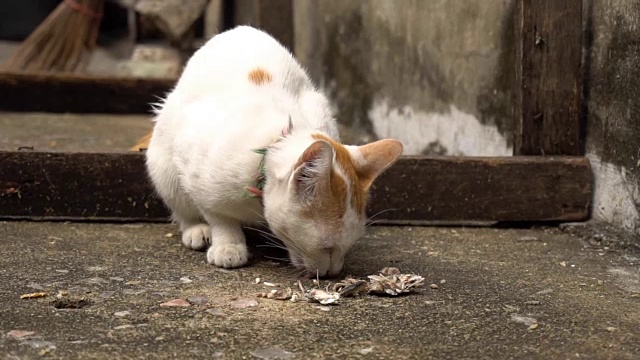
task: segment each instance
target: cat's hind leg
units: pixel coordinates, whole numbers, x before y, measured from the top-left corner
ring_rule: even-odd
[[[246,244],[246,239],[242,229],[241,224],[237,221],[216,215],[206,215],[206,219],[211,227],[211,245],[207,252],[207,259],[208,263],[221,267],[228,268],[234,268],[242,266],[248,262],[249,254]]]
[[[157,192],[168,207],[172,213],[173,220],[179,224],[182,235],[182,241],[185,246],[194,250],[205,250],[210,244],[211,229],[204,221],[200,212],[192,201],[184,192],[180,184],[180,179],[177,170],[170,160],[170,154],[159,146],[154,146],[153,139],[147,151],[147,166],[150,177],[155,186]]]

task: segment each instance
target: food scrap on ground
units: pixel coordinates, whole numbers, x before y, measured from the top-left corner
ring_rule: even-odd
[[[320,303],[322,305],[336,304],[341,298],[357,296],[364,294],[398,296],[396,295],[411,293],[424,286],[424,277],[414,274],[402,274],[399,269],[391,267],[386,267],[379,272],[379,275],[371,275],[366,278],[369,280],[358,279],[349,277],[332,285],[328,285],[322,290],[319,280],[313,280],[313,287],[309,288],[305,288],[301,281],[297,282],[298,291],[290,288],[282,289],[273,289],[267,292],[261,292],[256,294],[257,297],[277,300],[288,300],[295,302],[304,299],[308,302]],[[266,286],[278,286],[278,285],[267,282],[262,283]]]
[[[30,293],[21,295],[20,298],[23,299],[27,299],[40,298],[48,296],[48,294],[44,292],[37,292],[33,293]]]

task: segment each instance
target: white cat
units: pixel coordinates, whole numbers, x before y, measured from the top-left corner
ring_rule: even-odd
[[[249,256],[241,226],[267,222],[270,230],[284,242],[294,266],[322,276],[338,274],[342,270],[345,254],[364,232],[367,191],[375,178],[398,159],[402,152],[402,145],[396,140],[382,140],[359,147],[341,145],[338,141],[338,131],[327,98],[316,89],[305,72],[288,51],[269,35],[251,27],[241,26],[213,37],[189,60],[175,88],[159,107],[154,128],[146,154],[148,172],[158,193],[172,212],[174,220],[180,224],[184,246],[198,250],[207,249],[207,262],[230,269],[244,265]]]

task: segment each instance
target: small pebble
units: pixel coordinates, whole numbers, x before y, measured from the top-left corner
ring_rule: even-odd
[[[601,286],[604,285],[604,281],[603,280],[599,280],[598,279],[597,284]]]
[[[31,336],[35,334],[35,332],[34,331],[14,330],[10,330],[6,335],[7,338],[15,340],[19,340],[30,337]]]
[[[115,294],[115,291],[105,291],[100,293],[99,296],[104,299],[107,299],[111,297]]]
[[[266,282],[263,282],[263,285],[271,287],[274,287],[279,286],[273,283],[269,282],[264,281]]]
[[[161,307],[188,307],[192,305],[183,299],[175,299],[164,303],[160,304]]]
[[[141,283],[142,282],[137,280],[133,280],[131,281],[125,282],[125,285],[137,285]]]
[[[535,323],[531,325],[527,328],[530,330],[534,330],[538,328],[538,323]]]
[[[115,312],[114,315],[118,317],[124,317],[130,315],[130,311],[118,311],[120,312]]]
[[[295,357],[294,353],[279,349],[275,348],[266,348],[262,349],[257,349],[251,352],[251,355],[257,358],[270,360],[275,359],[290,359]]]
[[[322,311],[327,312],[331,311],[331,307],[330,306],[318,305],[314,307]]]
[[[609,332],[613,332],[617,330],[617,328],[613,327],[609,326],[611,327],[608,327],[605,329]]]
[[[99,277],[92,277],[94,278],[85,279],[84,282],[91,284],[102,284],[109,283],[109,281],[103,278]]]
[[[518,241],[527,242],[531,242],[540,240],[536,237],[532,236],[523,236],[518,239]]]
[[[182,277],[179,279],[181,283],[186,284],[192,283],[194,281],[192,280],[187,277]]]
[[[69,270],[61,269],[57,269],[59,270],[55,270],[56,272],[61,273],[69,273]]]
[[[174,236],[174,234],[172,233],[167,233],[166,235],[165,233],[165,237],[170,238]]]
[[[373,347],[370,347],[366,348],[359,350],[359,353],[362,355],[367,355],[373,352]]]
[[[255,279],[255,284],[259,284],[261,281],[261,280],[259,277]]]
[[[110,280],[115,281],[120,281],[118,282],[124,281],[124,278],[118,277],[110,277]]]
[[[431,284],[430,287],[432,289],[437,289],[439,288],[437,284]]]
[[[31,340],[27,340],[20,343],[22,345],[27,345],[35,349],[43,349],[54,350],[56,349],[56,345],[52,342],[39,339],[29,339]]]
[[[241,309],[253,307],[257,307],[258,306],[258,302],[256,300],[252,299],[240,299],[236,301],[235,301],[230,304],[232,308]]]
[[[565,261],[562,261],[560,264],[561,266],[566,267],[567,265]]]
[[[146,290],[142,289],[124,289],[123,292],[123,294],[128,295],[138,295],[142,294],[146,292]]]
[[[187,298],[187,301],[193,305],[202,306],[207,304],[208,303],[208,299],[206,297],[202,296],[194,296]]]
[[[115,330],[120,330],[134,328],[134,326],[130,324],[126,324],[124,325],[120,325],[113,328]]]
[[[100,266],[91,266],[86,268],[87,271],[103,271],[107,269],[106,267]]]
[[[511,320],[518,323],[521,323],[529,327],[535,324],[537,324],[537,320],[534,318],[523,316],[518,314],[512,313],[511,316]]]
[[[446,282],[445,278],[444,280],[443,278],[440,282],[440,284],[445,284]]]
[[[217,316],[223,316],[224,314],[222,310],[218,308],[210,308],[205,311],[206,313]]]

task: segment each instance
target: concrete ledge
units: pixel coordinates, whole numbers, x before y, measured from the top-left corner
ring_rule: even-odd
[[[459,157],[405,157],[378,179],[373,186],[368,211],[375,221],[383,223],[444,221],[451,222],[463,222],[580,221],[588,218],[592,193],[592,176],[589,160],[579,157],[493,157],[481,158]],[[150,186],[145,172],[144,155],[140,153],[56,153],[34,152],[0,152],[0,219],[113,221],[167,221],[168,213]]]

